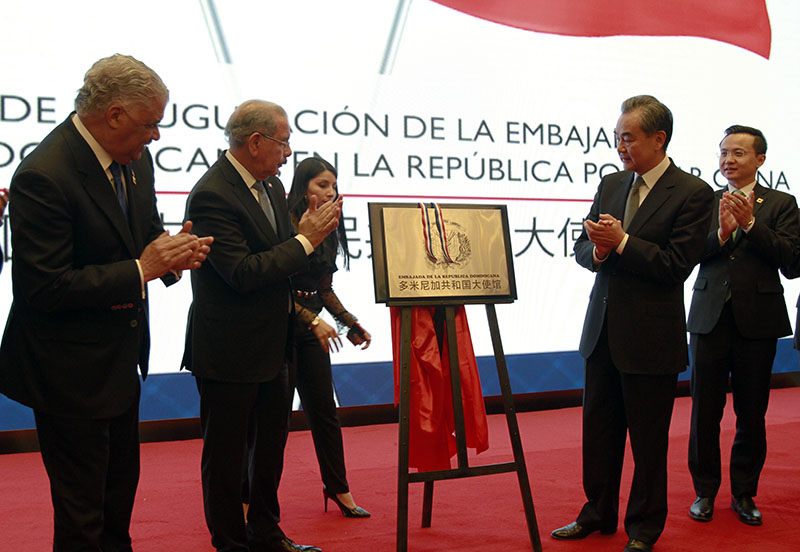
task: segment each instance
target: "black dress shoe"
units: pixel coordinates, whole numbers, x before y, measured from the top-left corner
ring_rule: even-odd
[[[651,552],[653,548],[653,545],[634,538],[630,538],[627,544],[623,550],[623,552]]]
[[[751,497],[744,497],[732,497],[731,506],[733,510],[737,512],[740,520],[744,523],[750,525],[762,525],[762,516]]]
[[[275,547],[276,552],[321,552],[321,549],[315,546],[297,544],[287,537],[285,537],[279,541],[276,548]]]
[[[688,513],[689,517],[695,520],[703,522],[707,522],[713,520],[714,506],[714,498],[698,496],[690,508]]]
[[[594,532],[599,530],[603,534],[612,534],[616,532],[616,528],[608,529],[604,529],[582,526],[576,521],[551,532],[551,536],[556,539],[563,540],[577,540],[582,539]]]

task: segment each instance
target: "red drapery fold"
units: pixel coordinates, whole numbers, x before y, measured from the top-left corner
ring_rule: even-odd
[[[450,469],[450,459],[456,452],[452,398],[450,389],[449,354],[446,334],[443,339],[443,348],[440,353],[433,321],[434,307],[411,307],[410,412],[409,465],[421,471]],[[480,382],[464,306],[455,307],[455,320],[467,446],[479,453],[488,449],[488,427]],[[401,308],[391,307],[395,394],[395,404],[399,403]]]
[[[595,37],[621,35],[648,36],[696,36],[722,41],[748,50],[769,59],[771,46],[771,28],[765,0],[672,0],[668,3],[661,0],[559,0],[511,0],[497,1],[475,0],[433,0],[438,3],[479,18],[522,29],[561,35]]]

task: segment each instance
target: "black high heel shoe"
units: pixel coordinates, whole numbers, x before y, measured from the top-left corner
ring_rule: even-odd
[[[358,506],[351,508],[346,507],[338,498],[335,493],[328,492],[327,488],[323,487],[324,507],[327,513],[328,501],[330,498],[339,508],[344,517],[353,518],[364,518],[372,516],[369,512]]]

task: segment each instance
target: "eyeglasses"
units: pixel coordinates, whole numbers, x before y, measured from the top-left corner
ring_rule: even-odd
[[[287,141],[283,141],[263,133],[259,131],[255,131],[263,137],[270,140],[275,142],[281,145],[283,152],[290,149],[290,145]]]
[[[157,130],[159,126],[160,118],[158,122],[152,123],[146,123],[136,118],[131,115],[130,111],[123,106],[120,106],[129,118],[138,125],[143,126],[147,130],[151,132]]]
[[[725,159],[732,156],[736,159],[742,159],[751,152],[739,149],[738,149],[733,151],[725,150],[720,150],[717,154],[718,158]]]

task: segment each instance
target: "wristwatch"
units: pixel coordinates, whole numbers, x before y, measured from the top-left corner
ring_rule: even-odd
[[[309,329],[313,328],[319,325],[320,321],[320,318],[317,316],[316,315],[309,325]]]

